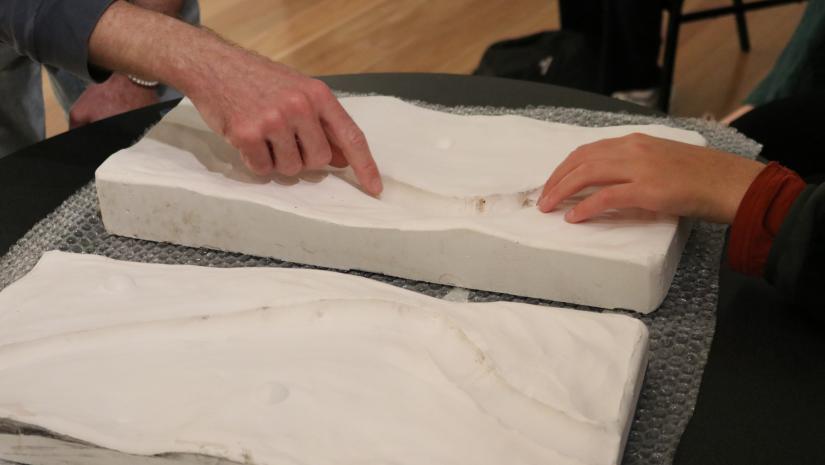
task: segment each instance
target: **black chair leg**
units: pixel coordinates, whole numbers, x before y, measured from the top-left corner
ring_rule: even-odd
[[[740,45],[740,49],[744,52],[750,52],[750,47],[749,34],[743,4],[743,0],[733,0],[735,10],[735,14]]]
[[[674,0],[668,11],[668,23],[666,35],[664,59],[660,88],[658,106],[661,111],[668,113],[674,76],[676,55],[681,20],[683,0]]]

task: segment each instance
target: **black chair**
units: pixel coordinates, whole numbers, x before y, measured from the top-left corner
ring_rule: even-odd
[[[668,112],[674,75],[677,46],[680,27],[682,23],[714,18],[719,16],[733,14],[736,20],[740,46],[742,52],[747,52],[751,49],[745,14],[747,11],[793,3],[800,3],[806,0],[762,0],[747,2],[740,0],[732,0],[733,5],[692,12],[683,13],[684,0],[665,0],[665,8],[668,12],[668,23],[666,36],[663,69],[658,105],[663,112]]]

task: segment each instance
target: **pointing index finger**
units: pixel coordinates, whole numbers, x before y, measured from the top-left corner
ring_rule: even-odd
[[[369,148],[366,138],[361,130],[346,111],[337,99],[333,98],[322,111],[321,118],[325,131],[333,144],[338,147],[345,158],[352,168],[360,184],[372,195],[379,195],[383,189],[380,173]]]

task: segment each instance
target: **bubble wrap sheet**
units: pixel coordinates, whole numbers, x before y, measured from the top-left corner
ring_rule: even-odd
[[[718,270],[724,237],[724,227],[697,222],[688,242],[669,293],[661,307],[650,315],[628,314],[643,321],[650,329],[650,361],[626,449],[623,464],[670,464],[680,437],[692,413],[713,334],[718,293]],[[189,264],[219,267],[305,267],[301,265],[271,259],[150,242],[108,235],[105,231],[99,215],[94,184],[90,183],[68,199],[62,206],[41,221],[0,260],[0,290],[24,275],[34,266],[43,252],[56,249],[78,253],[96,254],[122,260],[172,264]],[[519,114],[538,119],[587,126],[661,123],[698,131],[705,136],[713,147],[753,158],[760,151],[760,146],[733,130],[708,121],[696,119],[665,119],[656,117],[598,112],[571,108],[540,107],[512,110],[484,107],[444,107],[418,103],[423,106],[461,114]],[[478,291],[463,292],[450,286],[411,281],[372,273],[352,273],[439,298],[465,298],[477,302],[503,300],[541,305],[572,306],[553,302]],[[587,307],[571,306],[583,310],[595,310]]]

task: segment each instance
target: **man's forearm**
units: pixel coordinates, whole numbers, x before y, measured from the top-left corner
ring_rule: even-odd
[[[163,14],[174,18],[178,18],[183,7],[184,0],[131,0],[131,3],[142,8]],[[119,79],[119,77],[116,73],[108,82]],[[132,84],[129,80],[123,77],[123,80],[128,84]]]
[[[200,29],[168,16],[117,0],[103,15],[94,30],[89,42],[90,62],[113,71],[138,75],[144,78],[158,80],[181,90],[187,95],[203,87],[205,78],[209,76],[210,63],[214,63],[237,52],[236,48],[208,31]],[[158,0],[143,0],[148,2],[165,3]]]

